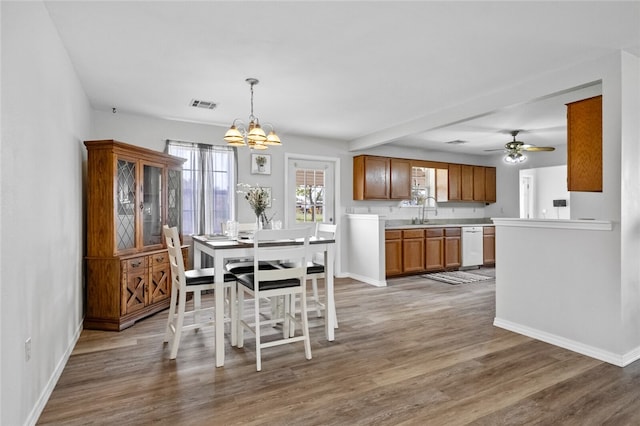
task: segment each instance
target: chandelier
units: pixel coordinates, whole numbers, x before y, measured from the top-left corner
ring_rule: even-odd
[[[260,150],[266,150],[268,145],[277,146],[282,146],[280,139],[275,132],[272,125],[267,123],[267,125],[271,127],[271,131],[266,135],[260,124],[258,118],[254,116],[253,109],[253,87],[259,83],[259,80],[254,78],[247,78],[245,81],[250,85],[251,101],[251,113],[249,117],[249,124],[247,128],[240,119],[235,119],[229,129],[225,134],[224,139],[229,146],[247,146],[251,149]]]

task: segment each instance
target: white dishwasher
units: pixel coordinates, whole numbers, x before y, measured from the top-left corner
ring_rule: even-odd
[[[461,267],[468,267],[482,265],[483,263],[483,226],[469,226],[467,227],[462,227],[462,252]]]

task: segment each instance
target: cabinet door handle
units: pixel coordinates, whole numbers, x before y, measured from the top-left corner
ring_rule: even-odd
[[[157,258],[156,256],[156,260],[159,264],[160,263],[164,261],[164,257],[162,256],[158,256]]]
[[[141,211],[144,209],[144,205],[143,202],[140,202],[140,203],[139,207]]]
[[[133,262],[132,261],[131,266],[135,268],[140,266],[141,265],[141,261],[135,261],[137,262]]]

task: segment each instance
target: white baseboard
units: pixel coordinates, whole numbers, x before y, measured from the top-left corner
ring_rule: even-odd
[[[562,337],[505,320],[495,317],[493,325],[495,326],[548,343],[612,364],[616,366],[623,367],[640,358],[640,348],[637,348],[623,355],[618,354]]]
[[[62,373],[79,338],[83,328],[83,319],[78,326],[72,338],[70,343],[52,374],[31,411],[24,425],[36,425],[36,424],[50,397]]]
[[[352,273],[348,273],[347,276],[350,278],[370,284],[374,286],[380,287],[384,287],[388,286],[386,280],[382,281],[376,280],[370,277],[363,276],[356,274]]]

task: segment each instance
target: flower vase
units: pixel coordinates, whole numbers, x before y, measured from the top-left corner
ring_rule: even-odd
[[[258,230],[262,230],[263,228],[263,224],[261,220],[260,215],[257,215],[256,218],[256,229]]]

